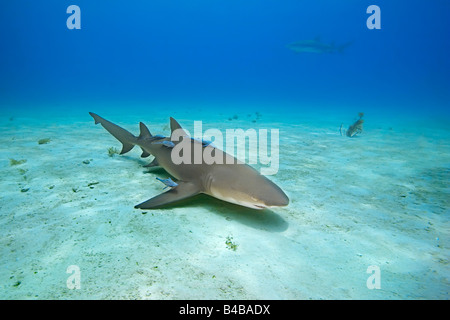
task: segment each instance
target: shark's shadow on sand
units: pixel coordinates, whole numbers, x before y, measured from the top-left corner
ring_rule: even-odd
[[[176,203],[168,204],[160,207],[157,209],[169,209],[182,208],[194,211],[198,208],[207,209],[212,213],[223,217],[228,220],[235,221],[252,228],[272,232],[282,232],[288,229],[288,224],[284,219],[274,212],[268,209],[260,210],[255,210],[219,200],[204,194],[200,194],[188,199],[181,200]]]
[[[219,200],[204,194],[200,194],[191,198],[182,200],[175,203],[169,204],[159,207],[160,210],[169,209],[184,208],[194,211],[198,208],[207,208],[210,212],[223,217],[229,220],[236,221],[249,227],[256,229],[265,230],[271,232],[282,232],[288,229],[288,223],[276,213],[269,209],[260,210],[256,210]],[[144,172],[153,178],[167,176],[168,174],[163,168],[157,167]],[[137,163],[141,168],[145,163],[145,162],[134,157],[128,156],[122,156],[128,160]]]
[[[164,210],[180,208],[184,208],[194,211],[198,208],[206,208],[212,213],[223,217],[229,220],[236,221],[250,227],[271,232],[282,232],[288,229],[288,223],[276,213],[269,209],[260,210],[256,210],[219,200],[204,194],[200,194],[191,198],[178,201],[178,202],[160,206],[158,209]],[[161,167],[149,168],[144,173],[151,178],[162,177],[166,177],[170,175]],[[147,163],[140,159],[130,156],[121,156],[126,160],[135,163],[141,167]]]

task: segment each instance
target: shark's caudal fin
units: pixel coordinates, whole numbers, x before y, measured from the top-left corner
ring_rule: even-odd
[[[135,206],[135,208],[142,209],[150,209],[172,203],[195,195],[201,192],[199,187],[196,184],[188,182],[178,181],[177,183],[178,185],[172,189],[164,193],[158,195],[142,203]]]
[[[121,142],[123,146],[120,154],[128,153],[134,146],[136,144],[137,138],[132,134],[126,130],[114,124],[92,112],[88,112],[94,119],[96,124],[100,123],[108,132]]]

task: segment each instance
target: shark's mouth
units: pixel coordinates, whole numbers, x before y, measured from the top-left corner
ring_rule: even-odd
[[[268,208],[266,206],[262,205],[260,205],[254,204],[255,207],[259,209],[263,209]]]

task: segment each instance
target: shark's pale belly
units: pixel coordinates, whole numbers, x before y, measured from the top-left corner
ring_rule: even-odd
[[[230,192],[224,192],[224,190],[212,187],[208,190],[210,191],[206,193],[219,199],[225,201],[239,205],[255,209],[262,209],[266,207],[262,204],[256,204],[258,201],[258,199],[251,197],[250,197],[253,202],[247,201],[243,198],[244,194],[241,195],[238,193],[231,194]]]

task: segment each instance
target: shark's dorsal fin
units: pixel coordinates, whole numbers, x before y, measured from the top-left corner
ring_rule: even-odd
[[[173,133],[177,130],[181,130],[181,136],[188,136],[187,132],[183,129],[179,123],[172,117],[170,117],[171,136],[172,138]]]
[[[146,125],[142,122],[139,123],[140,127],[140,134],[138,137],[139,141],[140,140],[150,139],[152,136],[149,130]],[[142,151],[141,157],[144,158],[150,156],[150,153],[148,152],[143,148],[141,148],[143,152]]]
[[[172,117],[170,117],[170,124],[171,132],[175,131],[177,129],[182,129],[181,125]]]
[[[149,130],[146,125],[142,122],[140,122],[140,134],[138,138],[141,139],[151,138],[152,136]]]

